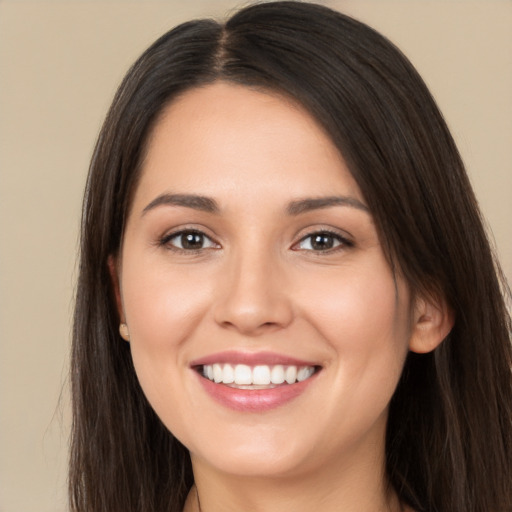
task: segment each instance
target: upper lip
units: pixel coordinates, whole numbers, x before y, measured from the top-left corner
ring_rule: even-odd
[[[216,364],[244,364],[249,366],[264,365],[272,366],[277,365],[299,366],[303,367],[308,366],[319,366],[318,363],[304,360],[289,356],[268,351],[254,352],[244,352],[231,350],[210,354],[192,361],[189,366],[193,367]]]

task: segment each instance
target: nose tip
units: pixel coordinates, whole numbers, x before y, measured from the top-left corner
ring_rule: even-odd
[[[273,331],[285,327],[288,323],[284,315],[280,315],[275,309],[272,311],[265,311],[260,307],[244,308],[240,307],[236,309],[232,308],[223,315],[216,321],[224,328],[230,328],[238,331],[242,334],[250,336],[256,336],[265,332]]]
[[[236,271],[231,271],[229,276],[225,276],[223,289],[215,309],[215,321],[224,328],[236,330],[247,336],[255,336],[284,328],[292,321],[293,315],[291,304],[282,279],[274,279],[275,272],[263,269],[261,263],[258,268],[244,269],[240,268]]]

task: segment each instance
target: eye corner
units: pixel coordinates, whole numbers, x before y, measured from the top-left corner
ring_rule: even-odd
[[[178,253],[191,255],[201,253],[205,251],[219,249],[222,247],[214,238],[203,231],[195,228],[182,228],[171,231],[158,238],[157,245],[171,251]]]
[[[329,254],[343,250],[349,249],[354,247],[354,242],[345,235],[330,229],[317,229],[306,234],[300,237],[300,239],[291,246],[291,250],[299,252],[299,251],[308,252],[319,254]]]

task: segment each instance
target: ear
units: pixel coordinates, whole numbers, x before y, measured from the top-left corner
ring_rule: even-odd
[[[412,352],[421,353],[427,353],[432,351],[437,348],[450,332],[454,324],[455,318],[453,310],[449,307],[444,298],[426,298],[418,297],[415,301],[412,333],[409,344],[409,348]]]
[[[116,258],[112,254],[108,258],[108,265],[111,281],[112,286],[114,293],[116,301],[116,305],[120,320],[121,324],[125,322],[125,318],[122,304],[120,288],[118,266]]]

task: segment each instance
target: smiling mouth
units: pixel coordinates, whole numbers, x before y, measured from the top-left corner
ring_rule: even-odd
[[[217,364],[200,365],[195,368],[201,376],[216,384],[221,384],[238,389],[256,390],[261,389],[271,389],[280,386],[293,384],[304,381],[310,378],[322,368],[318,366],[274,365],[259,365],[251,366],[243,364],[232,365],[216,363]]]

